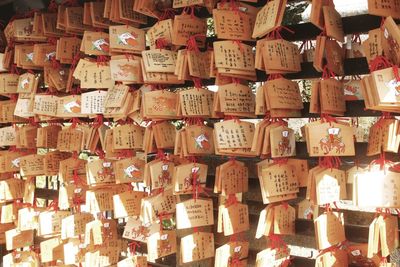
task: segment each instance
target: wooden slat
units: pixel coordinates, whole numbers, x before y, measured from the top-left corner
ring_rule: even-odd
[[[369,72],[368,64],[365,57],[360,58],[349,58],[344,60],[344,67],[346,76],[368,74]],[[285,74],[284,77],[290,79],[294,80],[307,79],[322,78],[322,73],[315,70],[311,62],[302,62],[301,67],[302,71],[297,73]],[[264,71],[256,70],[257,78],[258,82],[266,81],[268,79],[268,75]],[[193,87],[194,83],[191,81],[187,81],[182,85],[172,85],[168,88],[178,88]],[[202,79],[202,85],[206,86],[215,85],[215,78],[209,79]]]
[[[58,197],[58,190],[49,189],[43,188],[36,188],[35,191],[35,196],[36,198],[49,199],[57,199]]]

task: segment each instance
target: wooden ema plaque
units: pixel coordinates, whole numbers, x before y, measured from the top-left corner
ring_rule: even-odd
[[[396,216],[378,214],[370,222],[368,244],[349,244],[349,254],[342,249],[334,249],[347,239],[342,213],[329,211],[318,215],[318,206],[352,199],[354,209],[399,209],[397,163],[383,162],[383,153],[397,153],[399,148],[399,79],[398,75],[400,31],[396,24],[400,7],[397,1],[368,0],[369,14],[384,17],[381,28],[370,30],[374,18],[366,16],[359,29],[366,34],[360,41],[355,35],[342,45],[354,16],[343,20],[330,0],[312,0],[310,22],[325,33],[318,36],[304,24],[305,31],[288,34],[295,26],[281,27],[287,4],[286,0],[255,1],[179,0],[169,1],[147,0],[105,0],[96,2],[51,4],[47,11],[34,11],[8,22],[0,39],[0,147],[0,241],[10,251],[2,258],[5,266],[75,265],[90,266],[145,266],[161,261],[167,265],[186,265],[245,266],[286,266],[292,253],[289,246],[301,236],[295,236],[296,219],[307,220],[314,219],[317,250],[327,250],[316,257],[316,266],[345,265],[364,262],[380,265],[381,258],[392,254],[398,245]],[[339,166],[332,166],[326,157],[354,157],[367,165],[365,157],[355,151],[354,141],[364,141],[368,134],[369,140],[366,156],[381,156],[366,169],[348,165],[348,158]],[[363,101],[367,109],[386,113],[367,130],[345,116],[358,117],[370,114],[357,108]],[[260,211],[256,230],[250,217],[261,198],[265,207]],[[289,118],[313,117],[299,129],[293,128]],[[299,198],[300,187],[306,187],[306,197],[298,200],[298,212],[285,202]],[[288,248],[275,246],[279,235],[292,235]],[[354,78],[351,74],[367,74],[363,64],[357,64],[365,56],[371,68],[368,75]],[[257,239],[268,239],[266,245],[241,238],[254,232]],[[307,156],[321,158],[320,164],[309,169]],[[302,34],[312,38],[300,48],[296,42]],[[210,39],[209,22],[212,16],[216,40]],[[313,77],[309,96],[307,83],[287,78],[306,79]],[[303,146],[296,141],[300,135],[306,142],[308,155],[304,156]],[[211,188],[218,196],[215,203],[208,195]],[[312,65],[318,73],[307,72],[305,67]],[[117,228],[119,222],[125,222],[123,232]],[[250,257],[249,250],[258,252],[255,257]],[[342,80],[334,75],[349,77]],[[251,83],[259,82],[258,89]]]
[[[181,238],[180,255],[180,261],[183,263],[187,263],[200,260],[209,258],[214,256],[214,237],[213,233],[198,232]]]

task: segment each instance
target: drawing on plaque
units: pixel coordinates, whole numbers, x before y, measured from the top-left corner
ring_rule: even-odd
[[[62,81],[63,81],[65,76],[66,76],[66,74],[65,70],[61,70],[58,72],[60,76],[59,75],[59,80]]]
[[[69,102],[65,104],[64,105],[64,112],[73,113],[79,113],[81,110],[81,104],[79,100]]]
[[[285,130],[286,131],[282,131],[282,136],[281,140],[278,145],[278,150],[281,155],[292,152],[291,151],[291,147],[289,137],[289,131]]]
[[[127,45],[134,46],[138,45],[138,42],[135,40],[138,38],[137,34],[129,32],[126,32],[119,35],[118,36],[118,43],[123,45]]]
[[[167,237],[167,234],[163,234],[165,235],[162,235],[159,241],[158,251],[158,255],[165,255],[171,253],[172,247]]]
[[[242,258],[241,247],[242,246],[239,246],[234,248],[234,252],[232,256],[229,257],[229,263],[235,265],[236,262]]]
[[[109,50],[109,41],[107,39],[101,38],[92,42],[93,45],[93,49],[96,50],[106,52],[110,51]]]
[[[328,131],[328,135],[320,140],[320,147],[323,151],[325,155],[326,154],[330,153],[333,149],[336,149],[336,153],[344,153],[345,151],[345,145],[342,141],[342,137],[340,135],[339,137],[340,129],[341,128],[329,128]]]
[[[24,34],[29,36],[30,35],[33,33],[33,24],[30,24],[28,25],[23,28]]]
[[[210,148],[209,138],[207,134],[205,133],[204,133],[200,135],[196,137],[195,136],[196,148],[199,149],[206,149],[206,150]]]
[[[53,52],[47,53],[45,55],[45,61],[52,61],[54,57],[55,60],[56,53],[54,50]]]
[[[19,168],[20,166],[20,158],[17,158],[11,161],[12,165],[11,163],[12,166],[10,167],[15,167]]]
[[[357,88],[353,86],[345,84],[344,87],[345,96],[346,95],[355,95],[357,92]]]
[[[29,89],[30,83],[30,79],[31,78],[27,77],[21,81],[20,86],[21,89],[25,90]]]
[[[149,236],[150,231],[149,226],[151,225],[145,226],[147,225],[139,225],[137,228],[133,227],[131,231],[132,233],[132,238],[136,240],[137,239],[139,239],[146,240]]]
[[[311,207],[308,207],[308,208],[304,210],[303,214],[303,218],[309,219],[311,220],[313,216],[313,211]]]
[[[395,97],[400,96],[400,83],[397,79],[393,79],[389,81],[384,84],[392,91],[394,91]],[[379,76],[378,74],[378,78],[380,78]]]
[[[34,54],[33,52],[26,54],[26,61],[25,59],[26,62],[30,61],[33,62],[33,58]]]
[[[169,165],[167,164],[163,164],[161,168],[162,168],[161,174],[158,177],[159,182],[161,187],[162,187],[167,184],[170,184],[172,179],[170,173],[168,169],[169,169]]]
[[[133,164],[124,169],[125,178],[137,178],[137,179],[141,178],[141,173],[139,169],[134,165]]]
[[[175,104],[175,99],[168,98],[163,96],[153,97],[153,109],[157,111],[172,110],[176,109],[175,108],[176,102]]]
[[[104,181],[107,177],[115,175],[110,162],[104,162],[103,164],[103,168],[97,172],[98,178],[100,182]]]
[[[185,189],[187,189],[194,184],[194,179],[196,179],[196,184],[200,184],[199,173],[200,167],[193,167],[189,176],[184,179],[184,183]]]

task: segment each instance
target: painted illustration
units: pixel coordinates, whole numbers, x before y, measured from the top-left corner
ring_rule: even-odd
[[[342,137],[340,135],[339,137],[340,129],[341,128],[329,128],[328,131],[328,135],[320,140],[320,147],[323,151],[325,155],[326,154],[330,153],[332,150],[336,149],[336,153],[344,153],[345,151],[345,145],[342,141]]]
[[[93,49],[96,50],[101,51],[107,53],[109,52],[109,41],[106,39],[102,38],[97,40],[93,42],[92,41],[93,47]]]
[[[133,178],[137,179],[141,178],[141,172],[136,166],[132,164],[133,165],[131,165],[124,169],[124,173],[126,178]]]
[[[97,171],[97,177],[98,181],[102,182],[111,177],[115,176],[115,174],[111,165],[112,164],[108,165],[103,163],[103,168],[101,170]]]
[[[132,46],[132,47],[138,45],[138,42],[135,40],[138,38],[137,34],[128,32],[126,32],[119,35],[118,36],[118,43],[120,44]]]
[[[54,50],[53,52],[47,53],[45,55],[45,61],[51,61],[53,57],[54,59],[56,55],[56,53]]]
[[[70,113],[80,113],[81,111],[81,104],[79,100],[75,100],[77,101],[72,101],[65,104],[64,105],[64,111]]]
[[[200,184],[200,180],[199,175],[200,177],[199,170],[200,172],[200,167],[193,167],[189,176],[184,179],[184,188],[187,189],[191,188],[193,184],[194,180],[195,178],[196,180],[196,184]]]
[[[278,151],[281,155],[288,154],[290,153],[292,148],[290,144],[289,131],[285,130],[283,131],[282,132],[282,136],[281,141],[279,141],[278,147]]]
[[[153,98],[153,108],[155,111],[162,112],[169,112],[169,113],[175,109],[176,101],[174,98],[171,98],[162,96],[158,96]]]
[[[26,61],[29,61],[33,62],[33,58],[34,54],[33,52],[26,54]]]
[[[28,90],[30,86],[30,79],[31,78],[27,77],[21,81],[20,84],[20,88],[24,90]]]
[[[136,228],[132,228],[132,238],[135,240],[139,239],[143,240],[147,240],[147,239],[149,236],[150,231],[149,227],[143,226],[144,225],[140,225]]]
[[[162,164],[162,169],[161,173],[158,177],[158,181],[159,181],[161,187],[165,185],[169,184],[173,181],[172,180],[169,170],[169,166],[168,164],[164,164],[163,166]]]
[[[394,92],[395,97],[400,96],[400,82],[395,79],[393,79],[388,82],[385,82],[386,88],[387,86],[390,90],[390,91]]]
[[[211,145],[210,144],[208,135],[205,133],[200,135],[195,138],[196,148],[199,149],[203,149],[207,150],[210,149]]]

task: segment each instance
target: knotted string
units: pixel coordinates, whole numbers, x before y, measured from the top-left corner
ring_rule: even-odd
[[[386,218],[391,215],[391,212],[389,208],[376,208],[375,214],[375,218],[380,216],[384,216],[382,217]]]
[[[82,122],[79,120],[80,119],[75,117],[71,119],[71,124],[72,122],[71,126],[74,130],[78,125],[79,124]]]
[[[335,78],[336,76],[336,74],[334,72],[329,69],[327,65],[325,65],[323,69],[322,79],[326,79]]]
[[[242,265],[240,265],[241,261],[240,258],[238,254],[239,253],[234,253],[234,255],[230,257],[229,258],[228,263],[229,261],[229,265],[227,266],[238,267]]]
[[[337,244],[322,250],[319,250],[319,256],[318,254],[317,258],[320,257],[324,254],[330,252],[336,252],[336,251],[341,249],[341,247],[346,246],[346,244],[349,242],[346,240]]]
[[[158,22],[163,21],[161,20],[172,19],[175,17],[175,9],[171,8],[166,8],[165,10],[164,8],[162,15],[158,17]]]
[[[288,247],[286,243],[280,236],[281,235],[274,234],[272,234],[268,237],[270,241],[270,246],[272,249],[276,249],[277,251],[281,251],[288,254]]]
[[[196,34],[189,37],[187,43],[187,50],[189,51],[193,51],[197,53],[201,52],[197,44],[197,38],[205,38],[207,37],[203,34]]]
[[[198,6],[194,5],[192,6],[187,6],[183,8],[182,13],[182,14],[186,14],[191,16],[192,19],[196,18],[195,13],[195,9],[199,8]]]
[[[337,119],[329,115],[330,114],[321,113],[320,116],[321,119],[321,123],[329,123],[330,125],[330,127],[333,123],[337,123]]]
[[[267,79],[267,81],[275,80],[278,79],[283,78],[283,75],[281,74],[270,74]]]
[[[240,119],[236,116],[234,116],[228,115],[230,116],[226,116],[225,115],[224,120],[234,120],[235,123],[240,123]]]
[[[18,98],[19,94],[10,94],[9,96],[11,101],[13,102],[17,102],[18,100]]]
[[[194,87],[198,89],[202,88],[202,82],[201,78],[196,77],[192,77],[192,80],[194,84]]]
[[[50,211],[58,211],[59,209],[58,204],[58,200],[54,199],[54,201],[53,199],[49,205],[48,205],[46,209]]]
[[[94,120],[93,119],[93,124],[95,128],[97,128],[101,127],[104,123],[104,116],[101,114],[97,114]]]
[[[371,161],[371,163],[369,165],[369,169],[371,169],[371,166],[374,165],[379,165],[381,171],[383,170],[385,174],[386,172],[385,164],[392,165],[393,163],[394,162],[387,160],[386,159],[385,152],[381,152],[379,158]]]
[[[137,248],[141,247],[140,246],[140,243],[135,241],[133,241],[128,244],[129,250],[132,256],[134,256],[136,254]]]
[[[96,59],[97,67],[102,66],[107,66],[107,64],[110,60],[111,59],[107,56],[103,55],[100,55],[96,57]]]
[[[292,34],[296,33],[295,32],[287,27],[285,26],[279,26],[268,34],[267,37],[269,39],[275,40],[279,39],[283,39],[281,32],[284,30]]]
[[[229,194],[228,197],[225,202],[225,207],[229,207],[230,206],[235,205],[239,202],[238,201],[235,194]]]
[[[369,68],[371,72],[378,70],[385,69],[393,66],[393,65],[386,57],[382,56],[376,56],[374,59],[369,62]]]
[[[100,159],[104,159],[105,157],[105,152],[101,149],[97,149],[96,148],[95,153]]]
[[[73,177],[72,175],[74,185],[77,186],[82,186],[84,185],[84,181],[82,179],[78,174],[78,168],[74,168],[73,173]]]
[[[232,43],[237,45],[239,49],[240,52],[244,53],[244,47],[242,41],[238,40],[232,40]]]
[[[339,207],[337,205],[336,201],[335,201],[331,203],[327,203],[323,206],[325,206],[325,212],[327,212],[328,213],[333,211],[334,210],[339,211]]]
[[[397,65],[393,65],[392,67],[394,76],[395,76],[397,82],[400,82],[400,77],[398,67]]]
[[[326,156],[324,157],[319,157],[319,158],[318,162],[320,167],[330,169],[332,170],[333,168],[338,169],[341,165],[341,161],[339,157],[335,156]]]
[[[157,152],[156,157],[154,158],[162,160],[163,162],[167,162],[168,160],[167,156],[163,149],[158,149]]]
[[[81,211],[81,206],[84,202],[83,199],[74,192],[74,196],[72,200],[73,204],[73,205],[76,209],[79,214]]]
[[[156,50],[157,49],[165,49],[168,45],[168,41],[163,37],[159,38],[158,37],[155,41]]]
[[[120,159],[123,159],[132,157],[136,154],[131,150],[124,150],[118,153],[118,157],[116,158]]]
[[[287,157],[284,157],[280,158],[275,158],[273,159],[273,163],[279,165],[277,166],[286,165],[288,163],[288,159]]]

